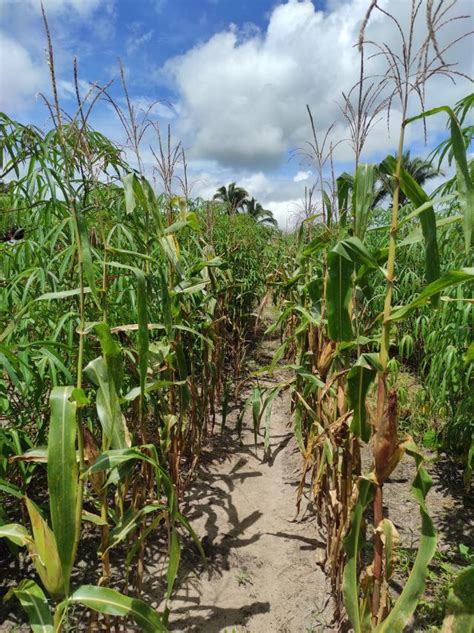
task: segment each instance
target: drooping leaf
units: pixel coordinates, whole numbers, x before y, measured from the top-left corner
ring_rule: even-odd
[[[343,240],[339,241],[333,249],[333,251],[344,257],[355,265],[365,266],[367,269],[380,270],[385,276],[385,271],[380,267],[377,261],[358,237],[350,237]]]
[[[407,317],[412,311],[421,306],[426,304],[431,297],[446,288],[454,286],[467,281],[474,282],[474,268],[461,268],[463,269],[449,271],[441,277],[429,285],[419,294],[417,298],[405,306],[395,308],[392,312],[389,318],[390,321],[398,321]]]
[[[119,449],[109,450],[103,453],[96,459],[94,463],[86,472],[88,474],[94,473],[115,468],[127,462],[134,460],[141,460],[146,461],[156,466],[156,462],[151,458],[136,448],[126,448],[124,449]]]
[[[377,531],[380,535],[383,543],[384,555],[384,574],[387,581],[393,576],[396,559],[396,548],[398,543],[399,537],[398,533],[392,521],[386,518],[384,518],[377,528]]]
[[[5,524],[0,526],[0,538],[7,538],[16,545],[20,546],[24,546],[28,545],[32,541],[31,537],[25,527],[20,524]]]
[[[125,448],[130,446],[131,442],[126,424],[125,418],[121,410],[120,403],[115,384],[115,382],[103,357],[99,357],[92,361],[85,367],[84,372],[89,379],[98,387],[96,398],[97,413],[102,426],[103,433],[106,440],[106,447],[118,448]]]
[[[412,176],[402,167],[400,173],[400,186],[404,194],[417,208],[422,207],[425,209],[418,214],[420,221],[425,244],[425,272],[428,285],[440,277],[440,262],[437,242],[436,219],[432,202],[429,196]],[[380,164],[380,169],[388,175],[393,176],[396,168],[396,160],[393,156],[389,156]],[[431,296],[433,305],[438,305],[439,300],[439,296],[435,294]]]
[[[12,589],[12,592],[16,597],[27,614],[33,633],[53,633],[54,629],[53,624],[53,618],[45,594],[35,581],[25,579],[21,581],[17,587]]]
[[[470,172],[467,157],[467,152],[461,127],[456,115],[450,107],[446,106],[441,106],[422,113],[416,116],[407,119],[406,124],[420,119],[435,115],[442,112],[448,114],[450,123],[451,143],[453,154],[456,164],[456,185],[459,197],[459,202],[464,220],[463,221],[465,244],[465,251],[468,255],[474,238],[474,182]]]
[[[140,628],[148,633],[166,633],[167,629],[163,624],[157,611],[156,611],[142,601],[122,594],[115,590],[109,588],[90,585],[83,585],[72,594],[67,600],[67,604],[73,604],[78,603],[96,611],[107,615],[128,617],[132,618]]]
[[[122,351],[120,346],[111,334],[110,327],[105,323],[98,323],[94,325],[94,330],[98,337],[100,342],[104,358],[108,367],[111,376],[114,382],[117,393],[119,393],[122,381],[123,368],[122,365]]]

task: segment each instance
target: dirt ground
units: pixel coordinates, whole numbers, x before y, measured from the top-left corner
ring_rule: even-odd
[[[240,441],[236,433],[227,432],[212,443],[203,457],[196,485],[189,491],[186,512],[203,544],[210,565],[207,572],[195,557],[184,565],[181,582],[171,605],[170,630],[186,632],[226,633],[306,633],[330,630],[330,608],[325,577],[315,560],[318,543],[314,516],[295,521],[295,500],[300,471],[300,455],[290,426],[290,406],[288,394],[284,392],[274,401],[271,420],[271,458],[263,462],[263,442],[261,437],[255,447],[253,431],[247,416]],[[264,364],[271,360],[272,343],[260,351],[259,360]],[[232,429],[239,411],[237,407],[229,416],[227,426]],[[273,379],[281,380],[281,374]]]

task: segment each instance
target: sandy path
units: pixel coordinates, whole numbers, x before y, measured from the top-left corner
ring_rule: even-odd
[[[318,544],[314,517],[308,517],[301,521],[295,522],[295,494],[301,460],[292,432],[288,425],[290,415],[288,394],[283,392],[274,402],[271,421],[271,459],[262,464],[263,446],[260,438],[256,449],[248,418],[240,441],[235,433],[229,432],[215,439],[204,455],[194,489],[189,490],[187,507],[184,511],[203,543],[209,562],[209,572],[204,569],[195,555],[183,560],[181,582],[172,603],[170,630],[175,631],[277,633],[309,633],[328,630],[327,588],[324,574],[315,564],[315,551]],[[231,430],[235,425],[236,410],[229,418],[228,425]],[[267,352],[271,358],[271,348]]]

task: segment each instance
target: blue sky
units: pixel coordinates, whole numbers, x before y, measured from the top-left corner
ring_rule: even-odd
[[[347,127],[340,114],[341,91],[347,92],[357,79],[357,54],[353,46],[369,0],[328,0],[324,3],[304,0],[44,0],[54,43],[59,88],[63,107],[73,113],[72,59],[77,56],[82,90],[87,90],[88,82],[115,81],[109,91],[123,105],[123,96],[118,78],[117,57],[122,59],[132,100],[138,111],[159,100],[152,110],[152,118],[162,126],[171,125],[174,138],[186,147],[194,195],[211,196],[218,186],[236,180],[275,213],[284,227],[299,208],[305,187],[314,183],[314,168],[293,151],[304,146],[311,136],[305,106],[310,105],[320,134],[334,121],[333,142],[342,141],[335,152],[336,170],[351,169],[354,160],[347,142]],[[50,93],[39,0],[0,0],[0,108],[15,119],[49,127],[48,113],[37,93]],[[427,105],[452,104],[472,89],[465,78],[455,84],[435,78],[427,93]],[[92,124],[118,142],[125,143],[123,131],[109,104],[100,102],[94,112]],[[370,135],[363,158],[374,161],[395,148],[396,135],[389,136],[383,122]],[[451,61],[459,63],[458,69],[472,76],[473,39],[464,40],[450,51]],[[396,35],[389,22],[378,14],[369,28],[369,35],[397,46]],[[420,126],[409,129],[408,144],[421,154],[425,152]],[[157,142],[151,133],[144,138],[143,158],[151,174],[153,158],[149,147]],[[390,6],[402,21],[409,8],[410,0],[392,0]],[[457,22],[447,25],[446,40],[458,35],[470,25]],[[441,118],[430,123],[432,140],[443,136],[445,122]],[[460,13],[470,12],[471,0],[460,0]],[[393,130],[400,118],[396,103],[392,112]],[[420,110],[413,104],[413,114]]]

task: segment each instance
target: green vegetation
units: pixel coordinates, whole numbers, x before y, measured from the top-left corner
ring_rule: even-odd
[[[179,568],[181,534],[188,531],[202,554],[201,545],[178,506],[196,468],[203,443],[214,430],[217,411],[240,373],[255,321],[253,312],[266,290],[265,280],[273,264],[275,234],[248,215],[231,215],[218,203],[199,203],[174,195],[157,196],[142,173],[132,170],[112,143],[86,125],[83,104],[67,124],[58,106],[54,129],[46,133],[1,115],[2,151],[2,195],[2,324],[0,359],[2,366],[0,469],[2,498],[0,535],[8,539],[14,549],[26,546],[45,591],[32,579],[22,581],[12,592],[28,613],[33,627],[66,628],[81,617],[76,605],[111,616],[129,616],[146,631],[165,630],[169,612],[166,604],[172,594]],[[143,580],[143,562],[147,540],[158,535],[168,544],[162,614],[127,594],[131,588],[139,594]],[[102,571],[87,578],[98,583],[78,586],[73,572],[84,533],[92,536]],[[117,579],[113,573],[124,542],[128,544],[123,577]]]

